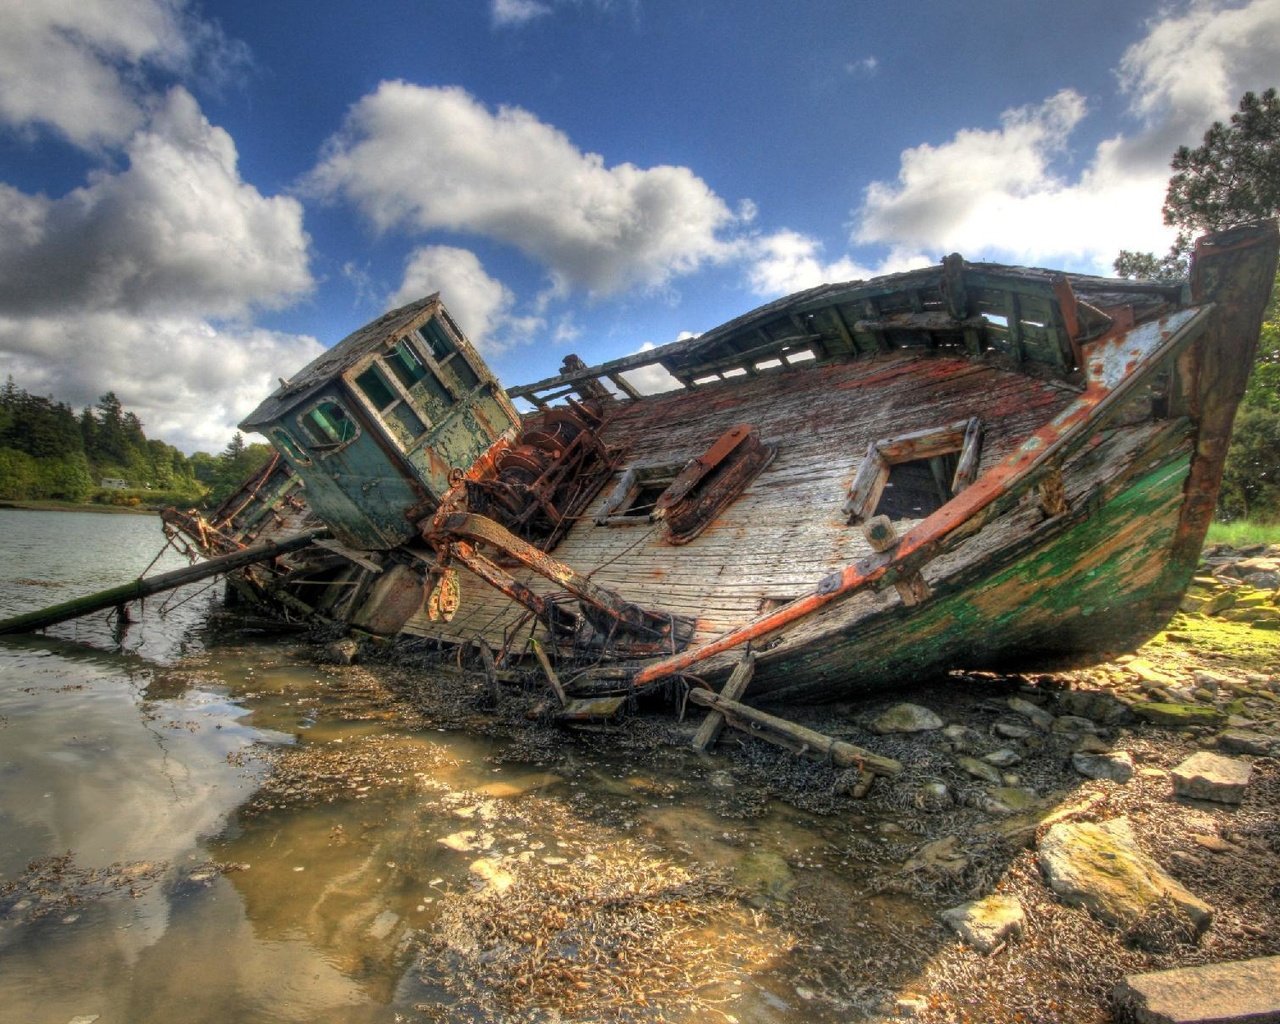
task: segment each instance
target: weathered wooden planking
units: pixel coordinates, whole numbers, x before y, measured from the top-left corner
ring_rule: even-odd
[[[774,462],[694,542],[677,548],[664,543],[652,526],[595,526],[589,513],[569,531],[553,555],[633,602],[698,619],[696,643],[756,617],[763,601],[786,599],[811,589],[824,575],[871,553],[857,529],[846,526],[840,512],[855,470],[868,445],[878,440],[980,417],[984,425],[983,466],[1001,459],[1029,432],[1067,403],[1071,394],[1024,376],[962,358],[895,353],[858,362],[805,367],[701,388],[697,395],[675,392],[622,406],[603,430],[606,443],[623,446],[627,454],[618,477],[630,466],[683,465],[736,423],[752,422],[762,439],[779,445]],[[462,638],[478,632],[495,645],[523,612],[475,578],[462,573],[463,603],[458,615],[447,627],[416,620],[408,628],[413,632]],[[540,592],[551,590],[548,582],[521,570],[513,575]]]

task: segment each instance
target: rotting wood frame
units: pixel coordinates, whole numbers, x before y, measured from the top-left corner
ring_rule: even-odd
[[[851,484],[843,510],[848,525],[858,525],[871,518],[878,506],[894,466],[926,459],[932,460],[944,455],[958,453],[956,468],[948,484],[951,498],[972,484],[977,474],[982,438],[982,425],[978,416],[941,427],[926,429],[871,442]]]
[[[1211,320],[1213,305],[1176,311],[1128,330],[1115,326],[1086,350],[1087,386],[1068,407],[1029,436],[1011,455],[889,547],[822,579],[812,592],[694,648],[643,666],[631,678],[631,688],[642,688],[685,671],[720,654],[770,636],[830,604],[869,589],[877,590],[912,579],[931,561],[950,550],[1016,504],[1102,429],[1149,380],[1151,374],[1172,361],[1203,332]]]

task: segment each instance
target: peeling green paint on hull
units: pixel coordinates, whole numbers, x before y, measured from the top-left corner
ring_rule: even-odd
[[[846,697],[852,689],[872,690],[904,681],[920,680],[953,668],[992,669],[1015,660],[1023,667],[1083,656],[1098,660],[1140,644],[1166,624],[1189,580],[1189,573],[1171,571],[1169,556],[1181,507],[1190,457],[1184,455],[1138,478],[1088,518],[977,582],[950,593],[941,585],[932,600],[914,610],[899,605],[842,633],[818,638],[802,651],[774,658],[764,654],[753,694],[768,700],[823,700],[830,686]]]

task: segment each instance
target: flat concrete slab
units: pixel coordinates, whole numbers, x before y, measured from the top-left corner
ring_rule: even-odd
[[[1138,1024],[1280,1024],[1280,955],[1256,959],[1197,966],[1129,976],[1117,985],[1114,993],[1117,1004],[1129,1010]]]

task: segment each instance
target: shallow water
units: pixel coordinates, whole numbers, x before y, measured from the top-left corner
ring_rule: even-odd
[[[0,639],[0,1017],[22,1022],[374,1022],[423,1019],[417,1008],[452,998],[415,967],[414,944],[437,927],[448,894],[483,892],[496,873],[546,867],[572,874],[642,851],[650,868],[724,873],[763,907],[782,904],[798,887],[819,893],[830,907],[853,905],[861,858],[895,842],[892,826],[846,817],[836,823],[772,805],[745,822],[721,813],[737,782],[676,750],[663,771],[630,763],[625,755],[569,758],[552,769],[493,762],[497,741],[408,726],[368,692],[359,669],[319,668],[286,642],[213,640],[204,626],[218,592],[196,586],[166,602],[155,598],[121,639],[106,614],[52,629],[50,636]],[[0,511],[0,617],[115,584],[141,572],[163,540],[154,517]],[[787,935],[758,917],[709,923],[705,940],[720,959],[699,978],[707,994],[739,1021],[817,1020],[802,979],[819,988],[824,968],[799,962]],[[921,913],[905,899],[882,895],[860,906],[865,920],[907,922]],[[272,784],[262,789],[272,751],[288,753]]]

